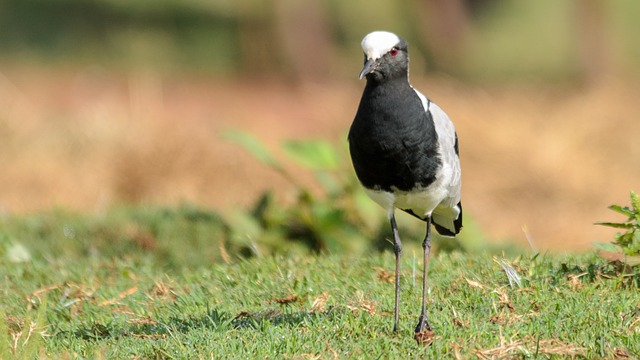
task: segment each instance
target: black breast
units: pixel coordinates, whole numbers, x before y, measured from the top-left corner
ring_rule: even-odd
[[[431,113],[425,110],[419,97],[406,80],[381,84],[366,84],[359,107],[349,133],[349,147],[352,160],[357,177],[365,187],[390,191],[392,187],[405,191],[410,190],[417,186],[427,186],[433,182],[442,164],[437,151],[437,135]]]

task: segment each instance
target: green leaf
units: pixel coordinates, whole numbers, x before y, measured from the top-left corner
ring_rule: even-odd
[[[222,137],[235,143],[242,146],[247,151],[256,159],[266,165],[274,168],[279,171],[282,171],[283,167],[265,146],[258,139],[244,131],[236,130],[227,130],[222,133]]]
[[[627,223],[622,223],[604,222],[596,222],[595,225],[607,226],[608,227],[626,229],[631,229],[635,226],[633,224]]]
[[[339,162],[339,158],[336,151],[331,144],[325,141],[311,140],[303,141],[290,140],[283,142],[282,146],[287,155],[291,157],[296,162],[301,165],[313,170],[334,170],[338,168]]]
[[[614,253],[618,253],[620,252],[620,248],[615,245],[616,244],[610,243],[605,243],[595,242],[594,241],[593,246],[600,250],[606,251]]]
[[[626,216],[631,217],[635,214],[634,213],[631,209],[627,207],[623,207],[618,205],[612,205],[608,207],[608,208],[621,214]]]

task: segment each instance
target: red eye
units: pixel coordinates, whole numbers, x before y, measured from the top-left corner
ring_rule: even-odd
[[[392,56],[396,56],[398,53],[398,48],[394,47],[389,51],[389,54]]]

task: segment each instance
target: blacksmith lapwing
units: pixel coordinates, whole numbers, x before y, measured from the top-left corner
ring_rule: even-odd
[[[452,237],[459,233],[462,226],[461,187],[461,174],[458,151],[458,138],[453,124],[442,109],[410,85],[408,78],[408,43],[393,33],[381,31],[376,31],[366,35],[361,44],[364,51],[364,65],[359,78],[366,77],[366,83],[358,109],[348,135],[350,152],[355,172],[366,193],[386,210],[392,227],[396,265],[395,274],[395,291],[394,332],[398,331],[399,311],[399,284],[400,257],[402,245],[394,215],[396,207],[426,222],[426,235],[423,241],[424,257],[422,307],[418,324],[415,330],[416,336],[431,331],[426,312],[428,262],[431,244],[431,224],[442,235]]]

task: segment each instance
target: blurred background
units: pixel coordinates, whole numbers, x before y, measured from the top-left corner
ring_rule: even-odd
[[[353,177],[346,148],[346,135],[365,85],[357,79],[362,63],[361,38],[372,30],[391,30],[410,43],[412,83],[449,113],[458,130],[463,170],[463,204],[471,226],[491,241],[507,241],[524,246],[531,242],[539,250],[586,250],[595,241],[609,241],[613,231],[591,225],[596,221],[621,220],[605,207],[612,204],[628,204],[629,190],[640,190],[640,2],[633,0],[542,0],[534,2],[511,0],[406,0],[394,2],[375,0],[211,0],[138,0],[3,0],[0,4],[0,211],[5,214],[25,214],[57,208],[93,213],[118,205],[173,205],[191,203],[223,213],[251,206],[265,190],[272,189],[279,202],[287,205],[297,195],[286,176],[263,163],[221,134],[230,129],[239,129],[261,140],[299,181],[314,191],[323,191],[316,178],[281,154],[280,143],[286,139],[321,139],[333,145],[344,159],[343,171]]]

